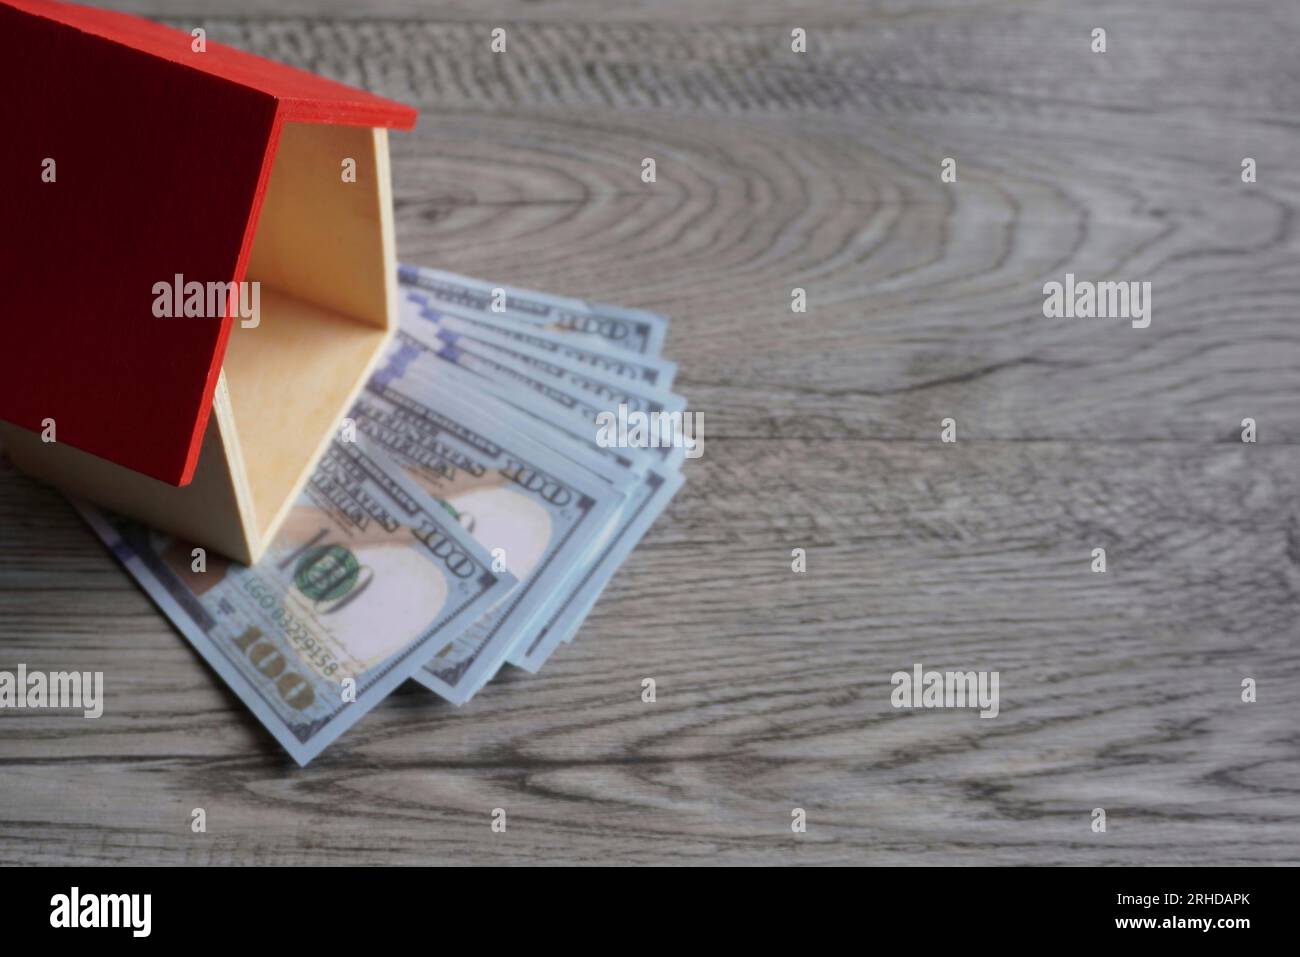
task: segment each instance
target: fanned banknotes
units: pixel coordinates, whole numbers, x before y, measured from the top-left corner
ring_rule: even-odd
[[[399,338],[404,347],[422,350],[481,377],[480,388],[500,397],[528,414],[554,422],[580,440],[597,434],[601,414],[613,414],[621,405],[630,411],[659,416],[684,413],[685,398],[669,391],[580,372],[560,365],[525,362],[518,354],[449,328],[449,320],[427,309],[404,311]],[[653,448],[630,448],[629,455],[645,464],[655,460],[671,468],[680,468],[686,450],[683,445],[664,444]]]
[[[614,349],[598,336],[577,332],[561,335],[549,334],[526,323],[516,322],[504,317],[461,308],[454,303],[437,301],[425,292],[410,288],[407,293],[408,300],[423,307],[423,317],[435,320],[446,317],[456,320],[454,330],[509,348],[515,344],[530,347],[532,353],[525,353],[525,361],[535,364],[549,358],[569,361],[606,375],[630,380],[652,388],[670,389],[676,372],[676,364],[657,355],[635,353],[622,348]]]
[[[76,507],[170,620],[300,764],[306,764],[432,656],[452,642],[515,587],[509,571],[494,571],[491,556],[462,528],[455,517],[413,483],[364,437],[353,443],[333,442],[262,560],[250,568],[210,555],[197,567],[189,545],[79,502]]]
[[[654,313],[552,295],[471,278],[435,269],[400,266],[399,279],[404,284],[418,288],[439,305],[452,306],[480,315],[496,315],[562,334],[581,333],[598,337],[610,346],[646,355],[660,355],[668,325],[667,318]]]
[[[672,390],[677,366],[659,354],[669,322],[657,314],[552,295],[417,267],[399,268],[401,323],[393,346],[358,399],[264,559],[251,568],[208,554],[203,568],[190,545],[81,503],[73,503],[164,613],[297,762],[305,765],[409,676],[457,706],[466,702],[507,663],[536,672],[556,649],[572,639],[612,578],[682,485],[683,446],[600,441],[597,423],[614,412],[685,416],[686,401]]]
[[[462,704],[493,676],[513,647],[553,609],[567,581],[576,576],[625,498],[617,489],[503,422],[486,417],[437,384],[437,360],[408,349],[399,349],[374,377],[353,411],[360,429],[382,445],[422,487],[456,512],[467,531],[521,582],[513,592],[425,666],[416,679],[454,703]]]

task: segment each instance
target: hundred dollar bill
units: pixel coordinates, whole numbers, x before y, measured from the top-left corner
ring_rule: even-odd
[[[508,571],[493,571],[492,560],[448,511],[403,475],[402,470],[362,435],[355,443],[333,442],[262,560],[250,568],[209,553],[204,571],[194,571],[191,545],[77,501],[78,510],[165,614],[300,765],[305,765],[395,688],[509,593],[516,581]]]
[[[404,347],[421,350],[481,377],[482,387],[532,415],[544,417],[581,438],[599,433],[601,415],[613,415],[620,404],[582,388],[547,370],[519,362],[476,340],[459,338],[453,343],[439,336],[435,325],[404,311],[398,337]],[[647,415],[658,417],[685,411],[685,398],[673,393],[638,388],[635,392],[625,389],[624,393]],[[630,448],[625,450],[630,456],[646,462],[658,462],[670,468],[680,468],[685,454],[683,444],[664,443],[648,448]]]
[[[422,309],[453,317],[468,328],[488,334],[486,340],[506,346],[516,343],[531,347],[535,361],[557,358],[589,367],[602,375],[631,380],[653,388],[670,389],[676,373],[676,363],[658,356],[636,354],[624,349],[611,347],[597,336],[575,332],[555,333],[528,323],[494,314],[487,315],[451,304],[436,301],[416,287],[405,287],[406,297]]]
[[[610,579],[684,482],[676,466],[680,459],[664,450],[599,446],[590,417],[566,406],[539,405],[533,391],[514,382],[494,380],[489,387],[496,395],[476,400],[482,402],[497,398],[514,404],[515,423],[548,446],[596,471],[590,460],[591,456],[618,467],[625,479],[630,474],[635,477],[635,485],[627,491],[626,503],[597,549],[595,557],[542,626],[512,648],[509,662],[535,671],[561,641],[570,641]],[[470,357],[461,353],[458,364],[442,363],[437,376],[449,387],[471,392],[483,390],[482,381],[464,367],[484,369]],[[426,348],[423,340],[401,334],[399,347],[414,353]],[[403,331],[418,321],[409,312],[403,314]],[[657,466],[648,454],[657,451],[662,457]],[[531,420],[530,425],[521,424],[520,414]]]
[[[644,355],[660,355],[669,320],[656,313],[561,297],[526,289],[501,285],[429,268],[403,265],[399,269],[399,279],[402,283],[422,289],[439,305],[454,306],[482,315],[498,315],[527,322],[535,326],[562,332],[577,332],[595,335],[611,345]]]
[[[601,471],[609,482],[635,478],[635,484],[628,490],[625,504],[595,546],[592,558],[566,586],[563,596],[541,623],[510,649],[509,662],[535,672],[561,642],[571,640],[606,585],[684,482],[680,471],[632,461],[622,456],[598,461],[618,467],[612,478],[607,467]],[[601,452],[590,429],[586,429],[586,447],[579,438],[557,430],[553,424],[535,420],[528,433],[563,455],[581,461]],[[426,368],[426,374],[436,383],[430,387],[472,392],[478,381],[458,367],[441,364]],[[398,344],[397,351],[406,353],[408,362],[423,354],[417,343]],[[498,419],[506,419],[510,413],[502,413],[498,407],[493,412]],[[492,397],[479,397],[475,403],[492,402]],[[520,410],[514,410],[514,424],[519,425]],[[526,404],[529,398],[525,392],[520,404]],[[586,460],[587,468],[599,468]]]
[[[544,622],[511,650],[510,662],[535,672],[558,645],[572,639],[611,578],[682,485],[679,454],[662,450],[601,446],[595,439],[591,409],[557,397],[553,391],[557,371],[539,355],[508,351],[509,341],[486,333],[509,322],[507,332],[525,325],[496,316],[474,318],[475,330],[466,327],[472,313],[447,302],[435,303],[421,291],[406,287],[407,300],[402,307],[402,330],[422,334],[407,346],[434,344],[445,362],[438,375],[448,387],[481,392],[485,376],[494,395],[477,400],[482,403],[500,399],[514,405],[515,423],[555,450],[601,473],[608,481],[619,481],[610,475],[610,464],[621,474],[627,496],[624,507],[597,544],[593,560],[570,583],[563,598]],[[526,377],[516,365],[488,363],[481,347],[476,354],[453,353],[441,347],[456,343],[452,336],[430,341],[429,328],[420,320],[441,319],[445,330],[498,347],[497,358],[509,358],[530,367],[536,375]],[[538,330],[533,335],[570,341],[578,339]],[[536,342],[521,336],[513,336],[525,345],[537,346]],[[524,426],[517,416],[521,413],[532,423]],[[628,476],[636,481],[632,488],[625,488]],[[604,355],[616,356],[614,349],[604,348]],[[552,400],[538,403],[539,394]]]
[[[441,342],[506,359],[541,373],[567,390],[586,396],[592,404],[604,409],[626,405],[630,411],[650,412],[650,403],[658,399],[660,403],[672,404],[677,397],[668,391],[637,380],[615,376],[563,356],[550,353],[432,307],[424,307],[414,314],[408,332],[427,343]]]
[[[447,389],[463,396],[473,395],[475,403],[493,411],[498,419],[508,422],[546,446],[611,481],[610,474],[642,471],[656,463],[648,449],[599,444],[590,423],[579,413],[553,407],[542,409],[530,390],[513,384],[486,380],[480,375],[448,362],[441,362],[435,380]],[[399,331],[396,347],[428,352],[424,345]],[[631,485],[627,476],[623,476],[624,490]]]
[[[513,648],[508,660],[518,666],[535,673],[559,645],[572,639],[608,583],[685,481],[682,472],[652,467],[640,476],[640,483],[624,506],[617,520],[598,544],[596,557],[567,588],[563,600],[555,605],[541,626]]]
[[[545,421],[530,418],[494,396],[477,394],[479,379],[457,367],[442,363],[428,370],[431,380],[427,386],[429,399],[440,407],[445,401],[434,398],[439,393],[474,395],[475,407],[488,419],[522,425],[535,440],[590,471],[614,487],[624,498],[624,504],[606,527],[576,574],[565,582],[558,600],[536,626],[514,644],[507,660],[535,672],[560,643],[571,640],[606,585],[683,483],[682,473],[642,463],[638,465],[612,450],[599,448],[590,433],[584,442]],[[408,361],[420,352],[413,349],[408,352]]]
[[[369,383],[352,411],[359,430],[383,446],[413,481],[458,515],[462,524],[492,556],[518,578],[520,586],[413,676],[455,705],[464,703],[495,674],[522,636],[534,630],[566,593],[567,582],[585,569],[594,546],[623,504],[622,493],[499,419],[493,419],[437,385],[437,370],[442,364],[427,354],[398,345]]]

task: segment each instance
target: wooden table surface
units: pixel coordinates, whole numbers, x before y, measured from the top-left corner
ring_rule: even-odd
[[[1300,372],[1296,6],[1293,0],[1100,2],[677,0],[617,4],[383,0],[118,0],[116,5],[417,104],[417,132],[392,137],[399,255],[406,261],[664,312],[674,320],[665,352],[680,363],[678,388],[705,417],[704,456],[687,466],[688,484],[614,581],[579,636],[536,677],[510,670],[459,711],[408,684],[306,769],[298,769],[165,620],[55,492],[0,470],[0,668],[103,670],[108,701],[99,721],[41,712],[0,711],[0,863],[518,863],[1243,864],[1300,862],[1300,509]],[[891,708],[890,674],[923,666],[1000,672],[1001,714]],[[1043,283],[1078,278],[1152,282],[1152,324],[1043,317]],[[507,29],[506,55],[487,48],[495,26]],[[807,290],[807,313],[791,313],[791,288]],[[1239,440],[1244,417],[1258,421],[1258,443]],[[640,181],[642,158],[656,158],[657,183]],[[807,833],[791,833],[792,808],[807,810]],[[1242,158],[1257,159],[1258,182],[1242,183]],[[943,418],[957,420],[957,443],[939,441]],[[1090,571],[1092,548],[1107,549],[1108,571]],[[939,181],[944,157],[957,160],[957,183]],[[793,28],[807,30],[807,53],[790,52]],[[1107,53],[1089,49],[1096,26],[1108,30]],[[656,678],[657,702],[641,702],[642,678]],[[791,572],[794,547],[807,549],[807,573]],[[206,809],[207,834],[190,832],[195,807]],[[1240,700],[1245,677],[1257,681],[1258,702]],[[506,833],[489,827],[496,807],[507,809]],[[1090,828],[1095,807],[1107,810],[1107,832]]]

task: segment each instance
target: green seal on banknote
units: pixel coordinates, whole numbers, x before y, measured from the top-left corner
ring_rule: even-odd
[[[352,551],[338,543],[319,547],[309,552],[299,563],[294,574],[296,585],[305,596],[314,601],[335,601],[348,595],[357,582],[360,572],[360,565]]]

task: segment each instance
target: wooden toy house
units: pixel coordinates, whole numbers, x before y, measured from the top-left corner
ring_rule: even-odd
[[[132,16],[42,0],[0,0],[0,219],[7,233],[0,272],[0,443],[17,466],[76,495],[242,561],[255,562],[277,529],[395,330],[397,299],[387,128],[411,129],[414,110],[358,90]],[[257,314],[231,314],[252,303]]]

